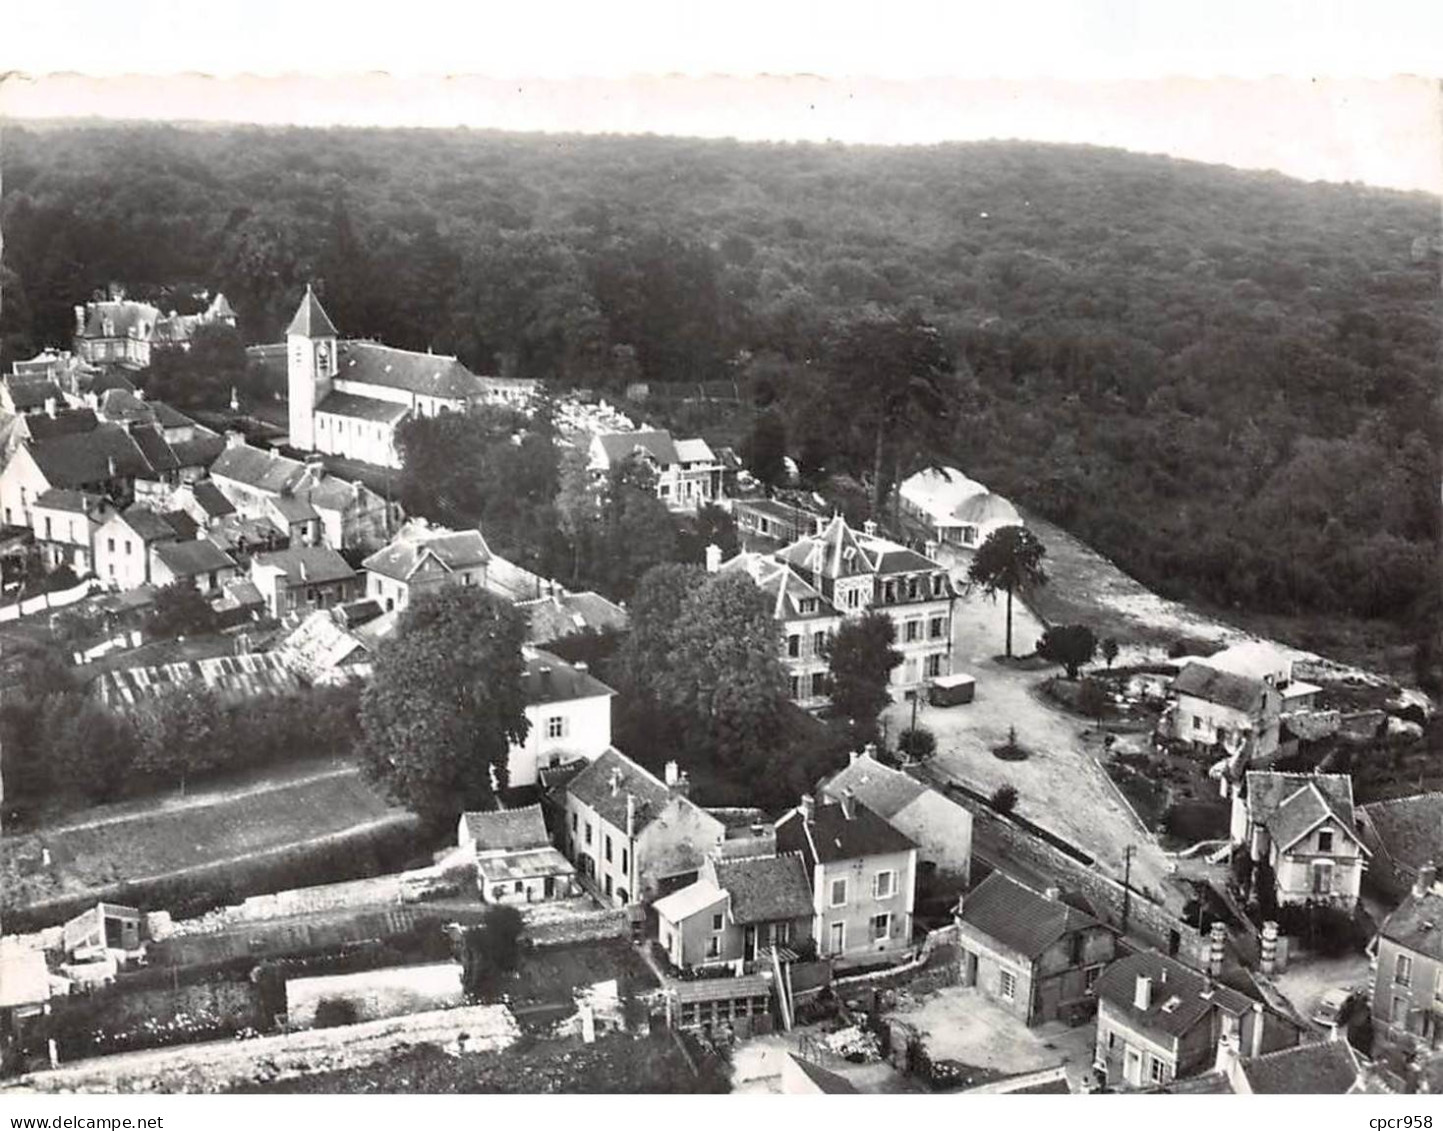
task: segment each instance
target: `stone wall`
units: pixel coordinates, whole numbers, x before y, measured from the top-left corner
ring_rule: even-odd
[[[588,898],[517,907],[524,921],[524,935],[535,946],[555,946],[581,942],[628,937],[631,929],[630,916],[626,908],[599,908]]]

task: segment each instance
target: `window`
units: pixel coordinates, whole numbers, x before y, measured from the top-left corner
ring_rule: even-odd
[[[835,907],[844,906],[847,902],[848,891],[846,878],[832,880],[830,892],[830,906]]]
[[[814,598],[802,598],[799,602],[799,611],[804,615],[814,614],[817,610],[817,600]]]
[[[771,937],[773,945],[784,946],[789,943],[791,935],[791,923],[784,921],[771,924]]]
[[[1084,974],[1084,983],[1085,991],[1092,992],[1103,968],[1101,965],[1095,965],[1085,969]]]
[[[52,536],[51,523],[51,518],[47,515],[44,520],[45,536],[46,540],[50,540]]]
[[[720,957],[721,949],[721,937],[718,935],[712,935],[708,940],[706,951],[706,957],[711,958],[716,958]]]
[[[787,655],[794,658],[800,656],[800,636],[797,634],[789,634],[787,638]]]
[[[1412,958],[1404,954],[1398,954],[1396,961],[1394,975],[1394,983],[1401,986],[1411,986],[1411,980]]]
[[[1079,931],[1069,936],[1069,965],[1078,966],[1082,965],[1084,945],[1084,935]]]
[[[891,913],[886,912],[871,917],[871,936],[874,941],[884,941],[890,936]]]
[[[524,889],[524,885],[522,881],[516,881],[514,884],[514,893],[522,893]]]
[[[1392,999],[1390,1022],[1396,1025],[1405,1025],[1408,1011],[1408,998],[1396,994]]]
[[[856,589],[851,589],[846,594],[846,606],[850,609],[855,609],[859,607],[860,603],[860,591]]]
[[[812,692],[814,696],[820,697],[828,694],[829,682],[829,674],[824,672],[814,673],[812,680]]]
[[[1202,729],[1202,719],[1198,716],[1193,716],[1193,730],[1198,731]]]
[[[1004,969],[999,973],[999,994],[1005,1000],[1015,1000],[1017,983],[1016,975],[1012,972]]]
[[[924,672],[927,678],[936,678],[942,674],[942,667],[943,655],[939,653],[925,657],[924,664]]]
[[[579,818],[577,813],[573,812],[571,815],[571,828],[573,833],[577,832]]]
[[[1115,1049],[1117,1040],[1117,1034],[1113,1031],[1109,1031],[1107,1035],[1107,1046],[1109,1050]]]
[[[921,638],[921,622],[918,620],[908,620],[905,625],[905,640],[910,643]]]
[[[621,853],[621,869],[624,874],[629,874],[629,859],[628,850],[623,849]]]
[[[115,548],[115,542],[114,538],[108,538],[108,551],[114,554]]]
[[[1164,1081],[1164,1063],[1155,1056],[1150,1058],[1150,1077],[1153,1082],[1160,1083]]]
[[[941,617],[934,617],[929,620],[928,635],[930,639],[939,639],[944,637],[945,633],[945,618]]]
[[[1314,894],[1328,894],[1332,892],[1333,876],[1333,865],[1330,861],[1314,862],[1312,880],[1313,878],[1312,890]]]
[[[941,574],[934,574],[932,581],[932,591],[934,596],[940,596],[944,595],[945,589],[945,575]]]
[[[895,872],[891,870],[879,871],[874,877],[874,899],[886,899],[895,894],[896,888]]]
[[[560,739],[566,737],[566,717],[561,715],[547,717],[546,723],[546,735],[548,739]]]
[[[592,827],[589,821],[585,824],[584,839],[585,844],[589,846],[592,842]]]
[[[611,862],[613,858],[612,838],[607,834],[604,838],[604,858],[607,862]]]
[[[713,932],[720,932],[723,928],[723,914],[718,912],[712,914],[712,926],[711,928]]]
[[[884,583],[883,590],[883,597],[884,603],[891,604],[896,602],[896,585],[895,581],[889,580]]]
[[[1330,830],[1323,830],[1318,832],[1318,851],[1321,853],[1331,853],[1333,850],[1333,832]]]
[[[826,632],[815,632],[812,638],[812,650],[815,655],[821,655],[825,647],[826,636]]]

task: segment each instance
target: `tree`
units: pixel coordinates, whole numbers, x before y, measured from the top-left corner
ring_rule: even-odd
[[[465,933],[463,956],[463,989],[472,998],[494,998],[505,976],[515,970],[519,964],[524,923],[519,910],[507,904],[488,906],[480,924]]]
[[[930,729],[923,727],[905,729],[898,738],[898,751],[911,761],[924,761],[935,755],[937,747],[936,736]]]
[[[1106,689],[1101,682],[1095,679],[1088,679],[1083,681],[1079,689],[1077,699],[1077,708],[1085,715],[1100,721],[1109,709],[1110,703]]]
[[[137,756],[138,737],[135,728],[127,717],[104,706],[91,695],[63,693],[47,696],[42,707],[40,727],[55,785],[90,802],[111,800],[119,793]]]
[[[1047,578],[1041,563],[1047,550],[1030,530],[1019,526],[1007,526],[994,530],[979,548],[969,569],[968,582],[970,586],[979,586],[993,597],[999,590],[1006,594],[1006,657],[1012,657],[1012,609],[1014,592],[1046,584]]]
[[[192,585],[178,581],[157,591],[150,615],[150,628],[155,635],[167,638],[203,634],[214,630],[217,616],[206,598]]]
[[[380,783],[400,802],[436,825],[453,821],[461,810],[494,808],[499,790],[506,788],[508,749],[524,741],[528,732],[521,651],[524,620],[512,605],[477,587],[448,587],[419,596],[402,614],[394,634],[378,654],[373,677],[362,696],[362,764],[371,779]]]
[[[1068,680],[1076,680],[1081,667],[1092,660],[1097,648],[1097,641],[1092,629],[1083,625],[1060,625],[1046,629],[1037,647],[1037,654],[1041,657],[1062,665],[1066,669]]]
[[[1003,814],[1010,814],[1015,808],[1018,798],[1018,792],[1014,786],[1009,783],[1004,783],[996,788],[989,798],[989,805],[997,812]]]
[[[706,573],[697,566],[670,563],[653,567],[641,576],[629,609],[627,633],[608,672],[628,696],[646,700],[657,700],[669,661],[674,635],[688,599],[706,580]]]
[[[133,766],[139,773],[177,784],[183,794],[188,779],[225,764],[229,758],[232,736],[225,711],[215,694],[203,686],[180,684],[145,700],[134,716],[137,744]]]
[[[1113,637],[1107,637],[1102,642],[1101,647],[1101,651],[1107,666],[1110,670],[1119,653],[1119,645],[1117,640]]]
[[[680,560],[699,564],[705,563],[707,546],[714,545],[720,549],[724,561],[734,557],[741,546],[735,521],[730,513],[713,503],[705,503],[698,510],[694,519],[687,522],[677,540],[677,547]]]
[[[875,738],[877,717],[890,700],[888,686],[892,670],[904,660],[902,654],[894,648],[895,626],[891,618],[877,610],[869,610],[858,617],[845,620],[824,645],[823,653],[830,666],[831,701],[836,712],[851,721],[859,737]]]
[[[787,477],[786,462],[787,429],[785,421],[778,412],[768,409],[757,414],[750,431],[742,441],[740,455],[750,473],[770,490],[784,483]]]

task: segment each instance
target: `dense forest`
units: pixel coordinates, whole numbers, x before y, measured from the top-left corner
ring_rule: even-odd
[[[1430,614],[1438,579],[1439,200],[1428,196],[1331,185],[1092,148],[996,143],[900,148],[738,143],[640,137],[540,137],[470,132],[8,126],[3,137],[4,306],[0,313],[0,362],[69,339],[73,306],[109,283],[184,309],[200,288],[224,289],[249,341],[275,340],[307,280],[314,280],[342,333],[456,354],[473,367],[608,391],[728,378],[809,473],[840,472],[868,480],[943,459],[1072,530],[1161,592],[1243,610],[1388,618],[1405,627]],[[934,404],[884,443],[872,420],[892,404],[914,361],[856,328],[888,319],[936,331],[924,350]]]

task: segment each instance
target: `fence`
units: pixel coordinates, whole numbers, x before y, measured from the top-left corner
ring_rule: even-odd
[[[66,607],[86,598],[97,584],[92,578],[78,584],[70,589],[45,593],[11,604],[0,606],[0,623],[14,621],[35,613]]]

